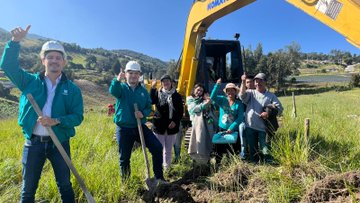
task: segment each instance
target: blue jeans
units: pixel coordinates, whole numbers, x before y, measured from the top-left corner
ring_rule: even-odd
[[[119,161],[121,175],[123,180],[127,179],[130,175],[131,171],[130,170],[130,161],[133,145],[135,141],[140,142],[140,138],[138,128],[129,128],[116,126],[116,137],[119,149],[120,158]],[[144,137],[146,147],[147,147],[152,155],[153,169],[156,179],[164,179],[163,174],[163,170],[162,166],[163,160],[162,145],[153,133],[145,124],[142,125]]]
[[[269,150],[266,141],[266,132],[257,130],[247,127],[246,126],[245,133],[246,137],[249,147],[250,160],[253,162],[255,162],[259,161],[259,157],[260,153],[259,154],[258,146],[259,146],[261,154],[264,155],[265,160],[269,155]]]
[[[22,175],[23,178],[21,196],[21,202],[26,203],[30,202],[33,203],[35,198],[35,194],[37,189],[39,180],[41,175],[42,169],[46,160],[49,159],[54,171],[57,186],[59,191],[60,191],[62,202],[66,203],[70,203],[75,202],[74,193],[70,179],[70,171],[60,153],[55,146],[51,140],[47,142],[41,142],[38,137],[34,137],[30,140],[26,140],[24,147],[23,154],[22,162],[23,166]],[[64,141],[66,142],[61,143],[66,152],[70,157],[70,148],[69,141]]]
[[[244,122],[242,122],[239,126],[239,134],[241,142],[241,150],[240,155],[241,159],[245,159],[246,158],[247,148],[247,141],[245,133],[245,129],[246,127]]]

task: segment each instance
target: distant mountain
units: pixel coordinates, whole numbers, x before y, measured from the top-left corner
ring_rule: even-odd
[[[34,34],[29,33],[27,36],[27,38],[31,39],[40,40],[46,41],[51,40],[51,39],[44,37]]]
[[[116,62],[118,60],[123,68],[129,60],[135,60],[139,61],[142,67],[142,70],[145,75],[151,72],[154,76],[158,76],[167,72],[168,67],[168,63],[156,58],[142,54],[142,53],[124,49],[114,50],[108,50],[100,48],[90,49],[83,48],[76,44],[70,43],[62,42],[68,54],[68,65],[66,69],[77,79],[87,79],[99,84],[107,84],[113,77],[112,68]],[[20,63],[22,67],[31,71],[37,71],[41,70],[41,65],[39,64],[38,53],[40,52],[42,44],[49,39],[49,38],[30,33],[21,44],[22,46],[20,57]],[[10,33],[4,29],[0,28],[0,53],[2,56],[3,49],[6,42],[11,39]]]
[[[2,28],[0,28],[0,42],[4,41],[8,41],[11,37],[10,33],[4,29]]]

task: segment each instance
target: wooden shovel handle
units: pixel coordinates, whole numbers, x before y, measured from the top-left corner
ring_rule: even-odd
[[[95,203],[95,201],[94,199],[88,190],[83,180],[80,176],[78,172],[72,163],[69,157],[65,151],[51,127],[45,127],[47,130],[53,142],[57,148],[67,165],[73,173],[77,180],[86,197],[87,201],[90,203]],[[38,116],[42,116],[42,112],[38,105],[31,94],[27,94],[27,97]]]
[[[143,130],[142,126],[141,121],[139,118],[135,118],[137,119],[137,124],[140,137],[140,138],[142,149],[144,156],[146,166],[147,170],[147,175],[146,173],[147,178],[150,178],[150,170],[148,158],[145,146],[145,142],[144,137]],[[134,106],[135,112],[139,110],[137,104],[138,103],[134,103]]]

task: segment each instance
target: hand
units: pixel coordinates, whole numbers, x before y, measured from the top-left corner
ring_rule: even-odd
[[[141,111],[135,111],[135,117],[141,119],[144,117]]]
[[[209,94],[210,93],[205,93],[203,96],[203,97],[205,104],[209,104],[211,101]]]
[[[229,129],[226,131],[224,132],[227,134],[231,134],[233,131]]]
[[[40,116],[39,118],[38,116],[37,122],[39,122],[42,126],[46,127],[50,127],[58,124],[60,123],[55,119],[49,118],[51,117],[44,116]]]
[[[14,28],[16,29],[11,30],[12,40],[13,41],[18,42],[25,38],[25,37],[27,34],[31,26],[32,25],[28,25],[24,31],[21,27]]]
[[[151,88],[154,89],[155,89],[157,84],[157,80],[155,79],[152,80]]]
[[[244,82],[246,81],[246,76],[247,78],[245,71],[244,73],[241,77],[241,81]]]
[[[217,84],[221,84],[222,81],[220,77],[216,82]]]
[[[261,118],[263,119],[267,119],[269,116],[267,112],[262,112],[260,115]]]
[[[176,125],[176,124],[173,120],[168,126],[169,129],[173,129]]]
[[[125,74],[122,69],[121,67],[120,72],[117,77],[117,79],[120,83],[121,82],[125,79]]]

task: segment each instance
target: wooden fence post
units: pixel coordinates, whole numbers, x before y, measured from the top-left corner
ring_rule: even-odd
[[[305,138],[307,141],[310,135],[310,119],[309,118],[305,118],[305,131],[304,136],[305,134]]]
[[[292,93],[292,98],[293,104],[292,117],[296,118],[297,117],[296,106],[295,99],[295,95],[293,91]]]

